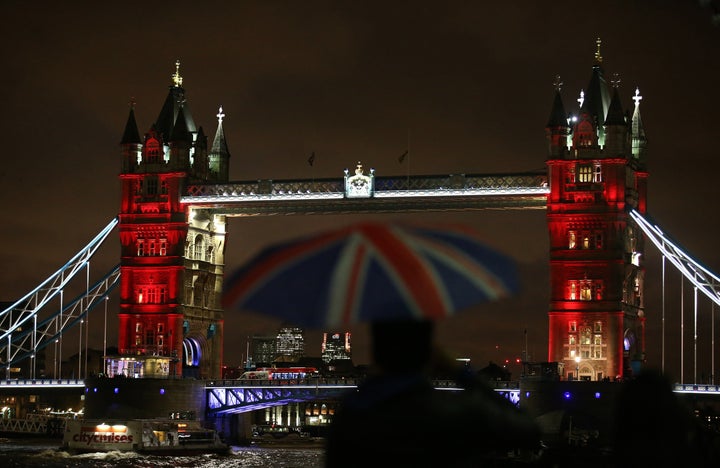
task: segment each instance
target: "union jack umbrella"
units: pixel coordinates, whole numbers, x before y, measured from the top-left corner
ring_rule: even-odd
[[[441,226],[369,222],[363,222],[268,247],[227,278],[224,288],[224,308],[256,312],[282,319],[297,326],[313,328],[334,328],[362,322],[407,319],[427,320],[447,317],[478,304],[502,298],[516,292],[518,285],[515,264],[509,257],[483,244],[478,233],[465,226]]]

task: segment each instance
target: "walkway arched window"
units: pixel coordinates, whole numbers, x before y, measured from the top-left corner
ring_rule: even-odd
[[[194,249],[193,260],[204,260],[204,240],[202,235],[197,235],[194,240]]]

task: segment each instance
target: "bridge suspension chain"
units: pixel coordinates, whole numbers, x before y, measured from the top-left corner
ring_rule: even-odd
[[[119,222],[118,218],[114,218],[96,236],[62,267],[27,294],[0,312],[0,362],[8,368],[8,376],[10,366],[25,358],[33,356],[36,351],[44,347],[58,337],[67,329],[71,328],[84,318],[88,311],[100,303],[118,283],[120,272],[119,265],[83,293],[46,319],[39,321],[39,312],[55,297],[62,294],[64,290],[80,271],[88,267],[90,260]]]
[[[692,283],[695,287],[716,304],[720,306],[720,278],[695,260],[665,235],[658,225],[652,224],[639,213],[635,210],[631,210],[630,215],[638,226],[672,264],[681,272],[684,277]]]

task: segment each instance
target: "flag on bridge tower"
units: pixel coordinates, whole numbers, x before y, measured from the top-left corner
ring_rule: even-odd
[[[314,164],[315,158],[315,152],[312,152],[312,153],[308,159],[307,161],[310,167],[311,165],[311,168]]]

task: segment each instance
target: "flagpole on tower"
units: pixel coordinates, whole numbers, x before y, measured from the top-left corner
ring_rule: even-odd
[[[311,168],[311,176],[313,184],[314,184],[314,168],[315,156],[315,152],[313,151],[307,161],[309,165]]]
[[[402,165],[405,161],[405,159],[408,159],[407,169],[406,176],[406,180],[407,188],[409,189],[410,164],[410,160],[409,158],[410,154],[409,139],[409,130],[408,128],[406,145],[406,149],[398,158],[398,162]]]
[[[410,153],[410,131],[408,127],[407,132],[407,139],[406,143],[408,164],[407,167],[407,181],[408,189],[410,189],[410,184],[409,180],[410,174],[410,166],[411,162]]]

